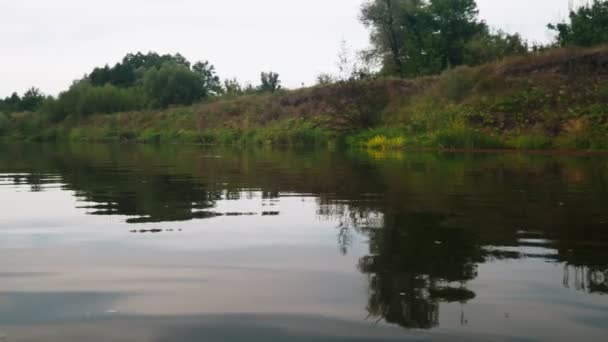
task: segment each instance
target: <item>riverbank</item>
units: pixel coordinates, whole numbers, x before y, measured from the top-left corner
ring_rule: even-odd
[[[510,59],[473,68],[461,67],[447,71],[439,76],[404,80],[389,78],[343,82],[269,94],[258,94],[235,97],[224,97],[187,107],[175,107],[164,110],[141,111],[67,118],[59,123],[51,123],[40,113],[16,113],[0,118],[0,132],[5,140],[134,142],[151,143],[188,143],[226,145],[327,145],[344,144],[374,149],[431,148],[478,149],[558,149],[603,150],[608,148],[608,46],[591,49],[558,49]]]

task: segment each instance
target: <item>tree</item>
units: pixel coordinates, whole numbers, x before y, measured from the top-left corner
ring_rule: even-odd
[[[21,99],[20,106],[20,110],[27,111],[35,111],[41,106],[45,99],[45,97],[38,88],[34,87],[30,87],[32,88],[28,89]]]
[[[6,98],[4,102],[8,109],[13,112],[18,111],[20,110],[21,98],[18,94],[17,92],[13,92],[11,96]]]
[[[159,68],[151,68],[143,75],[143,89],[146,96],[151,107],[156,107],[165,108],[172,104],[189,105],[201,100],[205,94],[205,90],[199,74],[195,73],[184,65],[173,63],[168,63]]]
[[[174,55],[167,54],[163,55],[153,52],[149,52],[145,54],[139,52],[127,54],[121,61],[111,68],[107,65],[102,68],[95,68],[87,78],[93,86],[101,86],[108,83],[120,87],[131,87],[141,80],[146,70],[153,68],[158,68],[167,63],[171,63],[189,68],[191,64],[185,57],[178,53]]]
[[[464,63],[465,47],[476,35],[481,34],[488,30],[485,23],[479,21],[478,17],[479,11],[475,0],[431,0],[429,5],[428,10],[433,18],[433,25],[435,34],[434,45],[441,62],[441,68],[444,69]]]
[[[261,72],[261,84],[258,88],[259,91],[264,92],[269,92],[273,93],[280,89],[281,89],[281,82],[279,79],[279,73],[269,72]]]
[[[220,79],[216,74],[215,67],[207,61],[202,62],[198,62],[193,65],[192,69],[199,77],[202,86],[203,92],[202,98],[220,95],[223,91],[221,84]]]
[[[411,77],[439,73],[448,68],[485,58],[470,58],[471,54],[481,54],[481,50],[470,54],[466,49],[477,38],[477,47],[482,45],[487,46],[494,41],[504,45],[514,44],[518,37],[508,36],[492,36],[486,24],[478,18],[478,8],[475,0],[371,0],[362,6],[361,21],[371,30],[370,37],[372,48],[366,52],[367,58],[379,60],[382,65],[382,73],[403,77]],[[492,47],[495,53],[506,46]]]
[[[228,96],[233,96],[242,95],[244,92],[243,88],[236,78],[232,78],[234,79],[228,79],[224,80],[224,94]]]
[[[418,40],[415,36],[417,34],[416,30],[422,28],[421,26],[416,28],[411,25],[406,25],[407,21],[417,17],[421,12],[424,6],[423,2],[419,0],[374,0],[363,5],[360,18],[363,24],[371,30],[370,37],[373,47],[368,53],[369,58],[379,58],[383,65],[383,71],[388,74],[397,75],[401,77],[409,76],[407,69],[411,61],[411,57],[406,50],[407,46],[420,50],[419,47],[414,47],[414,43]]]
[[[592,46],[608,42],[608,1],[602,0],[594,0],[593,3],[584,5],[570,12],[569,17],[569,22],[565,22],[554,24],[549,24],[548,28],[557,32],[556,43],[560,46]]]
[[[322,73],[318,75],[317,78],[316,84],[324,86],[325,85],[329,85],[335,83],[336,83],[336,79],[333,75],[326,73]]]

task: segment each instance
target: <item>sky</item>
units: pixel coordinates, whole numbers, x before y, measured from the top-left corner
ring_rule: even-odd
[[[358,20],[360,6],[365,0],[105,0],[0,0],[0,97],[8,96],[14,91],[22,93],[31,86],[39,87],[44,93],[55,95],[95,67],[118,62],[128,52],[153,51],[161,53],[180,53],[192,61],[207,60],[214,64],[221,78],[237,78],[242,82],[257,83],[261,71],[274,71],[280,73],[284,86],[291,88],[313,84],[317,74],[336,71],[337,54],[343,40],[355,52],[368,46],[368,33]],[[530,41],[545,42],[551,39],[551,34],[546,28],[546,23],[563,20],[567,15],[570,0],[478,0],[481,18],[491,26],[510,32],[519,32]]]

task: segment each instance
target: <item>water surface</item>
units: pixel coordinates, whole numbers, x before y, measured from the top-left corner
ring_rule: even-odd
[[[608,330],[608,158],[600,155],[576,156],[514,154],[413,153],[209,149],[183,146],[37,145],[1,145],[0,158],[0,340],[19,341],[343,341],[465,340],[528,341],[607,340]]]

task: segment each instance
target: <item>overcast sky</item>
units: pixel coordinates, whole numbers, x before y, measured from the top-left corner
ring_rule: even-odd
[[[127,53],[136,51],[179,52],[191,60],[207,59],[214,64],[222,78],[237,77],[240,81],[256,83],[261,71],[271,70],[279,72],[285,86],[294,87],[311,84],[320,72],[335,72],[336,55],[343,38],[353,50],[364,48],[368,43],[368,33],[358,21],[359,9],[364,0],[233,0],[229,1],[209,0],[0,0],[0,96],[5,97],[15,90],[21,93],[30,86],[36,86],[49,94],[56,94],[96,66],[116,63]],[[547,41],[551,36],[545,27],[547,23],[566,18],[569,0],[478,0],[482,18],[491,26],[513,32],[520,32],[528,39],[541,42]]]

